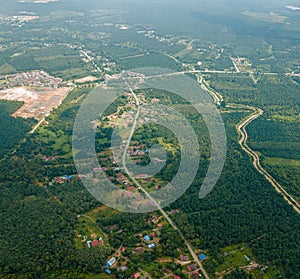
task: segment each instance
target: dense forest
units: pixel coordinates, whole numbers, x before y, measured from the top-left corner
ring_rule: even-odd
[[[251,136],[250,141],[250,145],[253,149],[258,151],[262,153],[266,156],[270,157],[300,160],[300,144],[299,140],[300,130],[300,122],[274,121],[261,118],[256,121],[249,126],[247,130]]]
[[[104,206],[89,193],[80,180],[73,161],[72,138],[74,119],[86,95],[99,83],[79,84],[74,79],[90,76],[101,78],[124,69],[159,66],[176,70],[199,70],[211,88],[223,95],[222,114],[226,127],[228,147],[227,160],[221,177],[214,189],[205,199],[199,199],[199,191],[210,161],[210,141],[207,128],[201,116],[184,100],[159,90],[149,90],[146,98],[159,98],[162,103],[171,106],[187,118],[196,132],[201,150],[200,167],[192,185],[184,195],[166,209],[195,251],[206,253],[207,259],[202,263],[212,279],[223,273],[225,279],[276,278],[299,279],[300,267],[299,216],[253,167],[251,159],[239,146],[236,126],[250,112],[232,110],[225,104],[238,103],[262,108],[265,114],[247,127],[250,146],[261,155],[262,164],[288,191],[299,199],[299,150],[299,103],[299,77],[290,74],[299,72],[299,19],[293,10],[289,12],[285,7],[276,8],[289,19],[285,24],[269,22],[270,10],[263,7],[265,13],[255,14],[264,20],[244,15],[242,10],[232,10],[220,2],[229,15],[220,16],[217,10],[192,12],[174,2],[162,11],[163,17],[156,16],[157,3],[147,9],[134,7],[134,12],[121,8],[116,10],[82,4],[78,1],[59,1],[50,4],[24,3],[0,0],[6,7],[1,13],[0,75],[30,70],[43,70],[75,86],[59,108],[55,109],[34,134],[28,134],[36,120],[16,118],[10,116],[23,104],[16,102],[0,101],[0,237],[0,278],[105,278],[128,278],[141,269],[155,278],[168,276],[163,270],[168,269],[183,279],[191,278],[186,268],[175,262],[183,254],[190,254],[179,233],[173,229],[159,212],[135,215],[117,211]],[[131,141],[151,146],[157,142],[158,136],[174,148],[178,148],[178,143],[171,132],[146,124],[136,132]],[[111,127],[100,125],[95,137],[99,163],[110,161],[110,153],[104,154],[110,147]],[[167,153],[166,165],[156,177],[160,182],[167,182],[175,175],[180,159],[180,151]],[[124,272],[112,267],[112,275],[105,274],[104,265],[113,253],[117,253],[119,262],[126,262],[127,268]],[[82,238],[91,236],[91,226],[104,237],[105,245],[89,249]],[[18,22],[14,16],[24,10],[24,6],[41,18],[26,22]],[[249,63],[247,71],[236,72],[232,58],[245,57]],[[242,264],[228,264],[228,250],[234,250],[241,254]],[[248,264],[243,251],[260,266],[253,272],[240,269],[243,264]],[[141,238],[150,232],[155,233],[156,247],[151,251]],[[114,113],[125,101],[125,97],[120,99],[107,110],[107,114]],[[150,157],[145,157],[139,163],[146,166]],[[116,64],[115,69],[106,70],[109,64]],[[145,248],[142,253],[135,252],[138,246]],[[82,50],[88,52],[91,58],[87,60]],[[60,183],[58,177],[71,177]],[[111,179],[115,179],[116,173],[110,170]],[[95,68],[95,62],[101,69]]]
[[[0,100],[0,135],[1,133],[0,142],[0,159],[2,159],[5,154],[8,154],[8,152],[12,152],[17,146],[19,142],[23,139],[26,133],[30,131],[31,127],[36,120],[31,119],[25,120],[21,118],[15,118],[11,116],[17,109],[23,105],[23,103]]]
[[[79,104],[73,105],[69,101],[85,93],[85,89],[73,91],[66,102],[52,114],[48,128],[43,128],[39,134],[29,137],[18,150],[18,156],[1,161],[1,201],[3,205],[1,215],[3,219],[1,247],[1,256],[4,260],[1,264],[1,274],[17,274],[21,279],[24,273],[31,277],[41,277],[47,274],[47,278],[68,278],[74,276],[78,278],[87,272],[96,273],[100,270],[94,267],[104,263],[111,251],[109,247],[97,250],[76,250],[74,246],[74,230],[77,223],[76,216],[91,210],[100,205],[85,189],[79,181],[71,181],[66,185],[49,185],[51,177],[76,172],[65,147],[70,139],[72,123]],[[176,223],[195,247],[208,250],[212,260],[206,262],[205,266],[210,273],[214,273],[218,261],[223,261],[219,250],[225,246],[241,243],[248,243],[256,257],[261,263],[278,266],[283,278],[294,278],[298,272],[299,244],[297,232],[300,228],[300,219],[294,212],[263,178],[253,169],[250,159],[241,151],[236,142],[237,135],[234,126],[244,114],[227,114],[225,118],[228,134],[229,154],[222,176],[214,191],[205,200],[199,200],[198,195],[205,168],[199,170],[199,174],[188,192],[168,209],[180,209],[181,213],[175,217]],[[109,243],[115,249],[122,244],[129,248],[136,243],[134,234],[150,229],[144,220],[150,217],[146,215],[135,216],[119,212],[107,215],[98,215],[96,222],[110,234]],[[173,257],[176,247],[180,246],[181,239],[166,228],[160,243],[162,250],[158,249],[155,253],[137,256],[132,259],[133,265],[131,271],[141,262],[147,264],[160,257],[161,253]],[[42,155],[54,156],[59,149],[62,156],[57,162],[41,163]],[[55,133],[62,139],[67,139],[57,147],[58,142],[45,141],[48,137],[45,130]],[[242,272],[236,271],[226,277],[231,278],[239,278],[236,276],[247,276]],[[115,233],[106,228],[118,223],[118,228]],[[171,98],[166,98],[165,102],[170,102]]]

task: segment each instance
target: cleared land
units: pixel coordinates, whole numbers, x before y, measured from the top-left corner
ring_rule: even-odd
[[[78,79],[75,80],[76,83],[80,83],[91,82],[97,80],[97,78],[93,76],[88,76]]]
[[[45,115],[50,114],[51,111],[59,106],[68,94],[72,88],[68,87],[56,88],[42,88],[20,87],[12,88],[0,91],[0,99],[14,101],[21,101],[25,104],[13,114],[14,117],[33,118],[38,119],[41,114]]]

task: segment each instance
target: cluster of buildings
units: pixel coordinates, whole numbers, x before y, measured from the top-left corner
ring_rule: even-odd
[[[147,243],[147,247],[150,249],[155,248],[156,244],[155,246],[155,243],[148,243],[157,235],[154,233],[149,234],[151,235],[145,235],[143,238],[146,243]]]
[[[63,81],[61,78],[57,78],[50,75],[44,71],[41,71],[37,70],[39,71],[34,71],[18,73],[9,75],[4,75],[0,76],[0,80],[3,80],[0,84],[0,88],[1,90],[13,87],[25,86],[42,87],[47,87],[56,88],[60,87]]]
[[[71,180],[72,178],[73,180],[73,175],[63,175],[65,176],[56,177],[54,178],[54,182],[61,184],[65,184],[64,183]]]
[[[146,149],[146,145],[144,144],[140,144],[142,145],[134,146],[129,147],[128,151],[128,155],[135,156],[142,156],[146,155],[147,152],[148,154],[148,150]]]
[[[86,242],[88,248],[95,247],[100,245],[104,245],[104,239],[103,241],[102,237],[98,238],[100,239],[88,240]]]
[[[155,226],[154,229],[147,234],[145,235],[141,234],[137,235],[140,237],[141,241],[141,243],[132,251],[136,254],[140,254],[144,252],[144,251],[148,249],[152,249],[156,247],[157,243],[159,242],[160,230],[161,229],[163,228],[163,223],[159,223],[158,224],[159,220],[158,218],[154,216],[153,218],[147,221],[150,225],[151,223]]]
[[[154,26],[150,25],[141,25],[139,26],[135,26],[138,34],[144,35],[146,37],[152,39],[154,39],[162,43],[166,43],[170,46],[174,45],[174,39],[171,35],[167,35],[161,36],[163,35],[156,34],[156,30],[155,30]]]
[[[116,270],[120,272],[124,272],[129,268],[126,266],[127,265],[123,263],[122,266],[121,266],[117,268],[116,267],[117,263],[117,258],[115,257],[111,257],[106,263],[104,269],[104,270],[107,274],[111,274],[112,272],[111,268],[116,268]],[[127,250],[123,247],[121,248],[122,252],[124,252]]]
[[[30,21],[39,19],[39,16],[35,15],[27,14],[25,14],[10,16],[2,14],[0,14],[0,22],[3,23],[7,23],[11,25],[12,26],[16,26],[20,27],[25,23]]]
[[[60,158],[60,156],[54,156],[50,157],[44,156],[43,155],[42,160],[46,162],[48,161],[52,161],[56,160]]]
[[[234,65],[236,72],[242,72],[248,70],[250,70],[252,66],[252,65],[251,61],[247,58],[240,57],[234,58],[231,57],[231,59]]]
[[[174,45],[174,44],[171,39],[166,37],[167,36],[162,36],[155,34],[155,30],[150,30],[146,31],[138,31],[138,33],[144,33],[144,36],[152,39],[156,39],[157,41],[169,44],[170,46]]]
[[[111,61],[107,58],[103,57],[99,55],[95,57],[95,55],[89,50],[87,50],[80,48],[80,55],[82,59],[83,62],[92,64],[94,68],[94,71],[92,72],[99,73],[107,72],[111,73],[115,73],[117,65],[116,62]],[[101,65],[99,64],[100,62],[101,64]],[[96,61],[97,59],[97,63]]]

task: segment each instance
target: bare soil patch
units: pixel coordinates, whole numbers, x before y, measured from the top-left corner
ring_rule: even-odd
[[[68,94],[72,88],[68,87],[56,88],[44,88],[22,87],[17,87],[13,88],[7,89],[0,91],[0,99],[14,101],[21,101],[25,104],[13,114],[14,117],[33,118],[38,119],[40,115],[49,115],[52,110],[60,105]]]

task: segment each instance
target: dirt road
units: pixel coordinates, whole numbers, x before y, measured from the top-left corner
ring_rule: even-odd
[[[235,105],[231,105],[231,107],[239,108],[244,107],[253,110],[254,113],[249,116],[245,119],[239,124],[237,126],[237,130],[241,137],[239,143],[242,149],[249,155],[253,158],[253,165],[259,173],[263,175],[267,179],[277,192],[281,194],[288,203],[293,207],[296,212],[300,214],[300,206],[298,202],[275,180],[262,166],[260,162],[260,158],[258,154],[249,147],[247,143],[248,137],[247,133],[246,128],[250,123],[259,117],[263,114],[263,111],[264,110],[248,106]]]
[[[227,107],[234,109],[239,109],[250,110],[254,112],[240,122],[236,127],[237,130],[240,136],[239,143],[241,147],[247,154],[253,158],[253,165],[257,171],[261,174],[267,179],[277,192],[281,194],[287,203],[293,207],[296,212],[300,214],[300,205],[267,171],[263,168],[261,164],[259,155],[248,146],[247,142],[248,138],[248,134],[246,130],[246,127],[255,120],[265,113],[262,109],[240,104],[228,104]],[[203,78],[198,76],[198,81],[201,85],[201,87],[209,93],[217,104],[219,104],[224,100],[222,95],[211,90],[208,86],[204,81]]]

